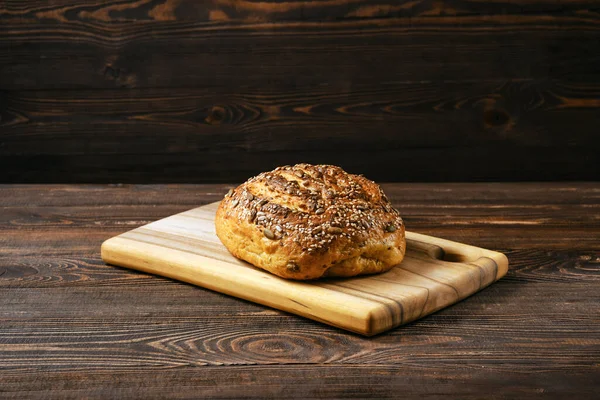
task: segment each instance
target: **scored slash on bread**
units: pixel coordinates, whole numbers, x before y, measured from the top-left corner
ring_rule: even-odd
[[[344,277],[385,272],[401,262],[404,257],[406,245],[404,224],[397,210],[393,208],[379,185],[359,175],[348,174],[338,166],[298,164],[293,166],[279,167],[272,171],[259,174],[227,193],[218,208],[215,221],[217,236],[233,255],[283,278],[303,280],[337,276]]]

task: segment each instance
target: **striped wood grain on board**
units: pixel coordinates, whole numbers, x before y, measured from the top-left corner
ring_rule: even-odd
[[[283,310],[368,336],[379,333],[417,319],[457,302],[489,285],[506,274],[508,267],[507,257],[501,253],[407,231],[407,253],[404,261],[386,273],[353,278],[333,278],[309,282],[301,282],[286,280],[254,267],[232,256],[215,235],[214,216],[218,203],[213,203],[151,223],[107,240],[102,246],[102,258],[107,263],[168,277]]]

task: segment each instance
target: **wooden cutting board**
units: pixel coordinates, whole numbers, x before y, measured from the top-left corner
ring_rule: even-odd
[[[160,220],[111,238],[102,244],[102,258],[107,263],[168,277],[293,313],[368,336],[382,332],[417,319],[448,306],[481,290],[506,274],[509,262],[504,254],[455,242],[411,232],[406,232],[407,244],[406,257],[402,263],[383,274],[351,278],[336,278],[307,282],[285,280],[233,257],[221,243],[215,233],[214,218],[218,203],[213,203]]]

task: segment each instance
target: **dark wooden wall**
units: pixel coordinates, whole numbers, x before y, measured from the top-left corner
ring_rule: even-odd
[[[598,178],[600,143],[600,1],[515,0],[325,0],[313,1],[285,0],[0,0],[0,182],[170,182],[240,181],[257,172],[279,165],[302,161],[333,163],[380,181],[554,180],[594,180]]]

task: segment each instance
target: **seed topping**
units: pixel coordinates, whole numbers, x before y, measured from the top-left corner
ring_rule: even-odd
[[[300,266],[296,263],[293,261],[289,261],[286,265],[287,270],[291,272],[297,272],[300,270]]]
[[[364,246],[367,239],[378,233],[382,235],[397,231],[403,224],[399,214],[378,187],[372,188],[372,182],[363,177],[344,173],[338,167],[302,165],[281,167],[250,179],[247,186],[233,192],[231,206],[239,208],[234,212],[255,224],[263,236],[271,240],[281,240],[280,244],[294,243],[308,254],[322,254],[339,243],[343,247],[348,242]],[[263,188],[253,189],[257,183]],[[291,204],[277,204],[283,201]],[[244,205],[243,210],[237,203]]]

